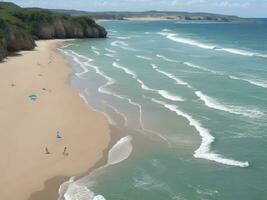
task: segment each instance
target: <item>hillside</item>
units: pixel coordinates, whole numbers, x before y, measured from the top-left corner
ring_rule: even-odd
[[[36,8],[22,8],[12,3],[0,2],[0,61],[11,52],[15,52],[21,50],[30,50],[34,48],[35,44],[34,40],[43,39],[50,39],[79,38],[89,38],[106,37],[107,33],[105,29],[97,24],[96,24],[94,20],[86,16],[71,16],[67,14],[57,13],[52,12],[47,10]]]
[[[237,17],[237,16],[222,15],[218,14],[206,13],[197,13],[183,12],[161,11],[156,11],[134,12],[90,12],[74,10],[50,10],[56,13],[65,13],[69,14],[73,16],[89,16],[95,19],[102,19],[125,20],[133,18],[156,18],[167,19],[182,20],[203,21],[203,20],[207,21],[228,22],[245,22],[249,21],[249,19]]]

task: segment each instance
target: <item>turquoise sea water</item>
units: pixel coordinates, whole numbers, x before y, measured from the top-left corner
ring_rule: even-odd
[[[67,200],[99,199],[118,200],[205,200],[267,200],[267,33],[267,20],[260,20],[256,23],[246,24],[207,23],[181,23],[173,21],[148,22],[142,21],[104,21],[100,23],[109,31],[109,37],[105,39],[78,40],[66,43],[60,50],[71,62],[71,66],[74,72],[70,80],[72,85],[79,90],[82,98],[95,109],[104,113],[112,125],[116,126],[127,136],[118,142],[110,151],[107,165],[97,170],[87,177],[72,183],[63,190]]]

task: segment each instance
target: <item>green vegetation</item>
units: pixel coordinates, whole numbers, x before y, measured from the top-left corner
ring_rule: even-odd
[[[22,8],[12,3],[0,2],[0,60],[6,56],[9,52],[13,52],[21,50],[29,50],[34,48],[35,44],[34,40],[39,39],[68,38],[83,38],[102,37],[106,37],[107,33],[104,28],[96,24],[94,20],[86,16],[71,16],[67,14],[62,13],[58,13],[52,12],[48,10],[37,8]]]

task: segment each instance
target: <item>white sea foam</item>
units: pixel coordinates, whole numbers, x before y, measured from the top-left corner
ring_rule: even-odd
[[[124,71],[125,73],[131,76],[135,79],[137,78],[136,74],[134,74],[136,73],[131,70],[118,64],[117,62],[113,62],[112,65],[113,66]]]
[[[142,89],[153,92],[157,93],[163,97],[163,98],[174,101],[184,101],[184,99],[183,98],[176,95],[172,94],[169,92],[165,90],[159,90],[148,87],[143,81],[139,79],[135,73],[127,68],[124,67],[115,62],[113,62],[113,66],[122,70],[127,74],[131,76],[132,76],[133,80],[134,79],[140,84]]]
[[[199,133],[202,139],[200,147],[196,150],[195,149],[194,157],[199,158],[201,158],[213,161],[227,165],[229,165],[241,167],[248,167],[250,163],[225,158],[221,155],[210,151],[210,145],[214,142],[215,138],[211,135],[208,129],[204,128],[200,122],[196,120],[191,116],[186,113],[185,113],[178,109],[179,108],[175,105],[168,104],[166,103],[152,98],[151,100],[156,103],[163,106],[164,107],[171,111],[176,113],[179,116],[183,117],[188,120],[190,126],[194,127]]]
[[[125,50],[135,51],[139,51],[135,49],[130,47],[129,46],[126,42],[120,41],[113,41],[112,43],[111,41],[111,46],[118,47]]]
[[[108,29],[108,32],[117,33],[118,31],[112,29]]]
[[[116,58],[116,56],[112,54],[108,53],[104,54],[105,56],[113,58]]]
[[[183,101],[185,100],[181,97],[175,95],[165,90],[159,90],[158,93],[165,98],[169,100],[176,101]]]
[[[166,32],[161,32],[157,33],[159,34],[166,37],[167,39],[180,43],[198,47],[200,48],[213,50],[218,51],[222,51],[227,52],[233,54],[244,56],[254,56],[256,57],[267,58],[267,54],[263,54],[240,49],[230,48],[222,48],[215,45],[207,44],[200,42],[196,40],[191,39],[182,37],[179,37],[178,34]]]
[[[66,48],[70,46],[79,46],[79,44],[70,43],[72,44],[67,44],[60,47],[62,49]]]
[[[133,148],[131,141],[132,141],[132,137],[131,136],[127,136],[123,138],[122,138],[118,141],[116,143],[110,150],[108,154],[108,159],[107,164],[97,169],[87,176],[80,179],[76,181],[71,180],[62,184],[59,191],[61,192],[61,197],[62,197],[62,193],[64,190],[64,196],[65,200],[105,200],[105,197],[101,195],[97,195],[88,188],[88,185],[93,185],[92,179],[100,172],[104,169],[111,165],[114,165],[119,163],[125,160],[131,155]],[[63,200],[63,198],[60,198],[57,200]]]
[[[94,46],[91,46],[91,49],[94,50],[98,50],[100,49]]]
[[[124,122],[124,126],[127,126],[127,122],[128,120],[125,114],[120,111],[115,107],[109,104],[105,104],[112,109],[112,111],[113,109],[115,113],[116,113],[123,118]]]
[[[122,41],[115,41],[111,43],[111,45],[117,47],[122,46],[126,47],[129,46],[126,42]]]
[[[114,53],[112,54],[117,53],[117,51],[107,48],[104,49],[110,53]]]
[[[256,118],[264,116],[264,113],[258,110],[254,109],[249,109],[245,107],[230,105],[228,105],[218,101],[217,99],[210,97],[204,94],[200,91],[196,91],[195,94],[204,102],[206,106],[219,110],[231,113],[233,114],[245,116],[245,117]]]
[[[107,90],[106,87],[111,85],[115,83],[115,80],[105,74],[103,71],[99,70],[100,69],[96,66],[89,63],[92,61],[93,61],[93,60],[85,56],[79,54],[73,51],[70,52],[73,54],[73,55],[87,60],[84,64],[89,67],[94,69],[96,73],[103,77],[103,78],[107,80],[107,82],[105,84],[98,88],[98,90],[100,93],[109,94],[113,94]]]
[[[151,58],[146,56],[140,55],[136,55],[137,58],[140,58],[146,60],[154,60]]]
[[[92,51],[97,55],[100,55],[100,52],[95,50]]]
[[[183,64],[189,67],[198,69],[204,71],[209,72],[213,74],[222,75],[224,75],[224,73],[222,72],[212,70],[205,67],[201,66],[188,62],[184,62]]]
[[[178,63],[177,62],[177,61],[166,57],[162,55],[157,54],[156,56],[159,58],[160,58],[168,62]]]
[[[65,50],[61,49],[58,49],[66,55],[72,57],[73,61],[77,63],[80,68],[84,71],[75,73],[76,76],[80,78],[82,78],[82,74],[83,75],[89,72],[89,71],[86,66],[89,65],[87,64],[93,61],[93,59],[87,58],[85,58],[85,57],[75,53],[74,51],[70,50],[69,51],[69,52]],[[81,61],[77,58],[79,57],[83,59],[85,59],[85,61]]]
[[[82,98],[85,103],[89,105],[89,103],[86,98],[83,94],[79,93],[79,96]]]
[[[138,78],[136,74],[136,73],[129,69],[120,65],[116,62],[113,62],[112,66],[113,66],[124,71],[125,73],[129,75],[134,79],[140,84],[142,89],[150,91],[157,91],[155,90],[150,88],[144,84],[144,82],[139,79]]]
[[[125,37],[121,36],[120,37],[116,37],[117,39],[122,40],[127,40],[133,38],[130,36],[123,36]]]
[[[239,80],[244,81],[256,86],[264,88],[267,88],[267,81],[254,79],[241,77],[234,76],[230,75],[229,78],[236,80]]]
[[[162,29],[163,32],[174,32],[172,30],[168,29]]]
[[[188,88],[192,88],[193,87],[186,82],[178,78],[172,74],[159,69],[157,65],[153,64],[151,64],[153,68],[154,69],[158,72],[175,81],[177,83],[175,84],[187,86]]]
[[[178,37],[178,35],[174,33],[163,32],[159,32],[159,34],[166,37],[166,38],[176,42],[190,45],[195,46],[206,49],[213,49],[217,47],[213,45],[204,44],[199,42],[195,40],[190,39],[181,37]]]
[[[131,142],[132,141],[132,137],[131,136],[127,136],[123,138],[122,138],[114,145],[110,151],[109,150],[108,157],[107,166],[116,164],[121,162],[129,157],[133,149]]]

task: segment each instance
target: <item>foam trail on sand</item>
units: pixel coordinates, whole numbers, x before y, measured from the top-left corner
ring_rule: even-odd
[[[183,117],[188,120],[190,126],[194,127],[199,133],[202,139],[200,147],[196,150],[195,149],[194,157],[199,158],[201,158],[213,161],[227,165],[229,165],[241,167],[248,167],[250,163],[230,159],[222,157],[222,155],[211,152],[210,149],[211,144],[213,143],[215,139],[210,133],[208,129],[204,128],[200,122],[194,119],[189,115],[185,113],[178,109],[179,108],[175,105],[168,104],[164,102],[152,98],[151,100],[156,103],[163,106],[164,107],[171,111],[176,113],[179,116]]]
[[[229,53],[243,56],[247,56],[252,57],[252,56],[256,57],[267,58],[267,54],[263,54],[255,52],[253,52],[245,50],[230,48],[224,48],[218,47],[215,45],[208,44],[202,43],[196,40],[191,39],[182,37],[179,37],[178,34],[166,32],[158,32],[158,34],[159,34],[166,37],[166,38],[175,42],[189,45],[194,46],[205,49],[213,50],[218,51],[223,51]]]
[[[140,55],[136,55],[137,58],[140,58],[146,60],[154,60],[151,58],[146,56]]]
[[[238,115],[240,115],[251,118],[256,118],[261,117],[265,115],[264,113],[258,110],[254,109],[249,109],[245,107],[229,105],[226,105],[220,102],[216,99],[208,96],[204,94],[200,91],[196,91],[195,93],[205,104],[207,106],[211,108],[212,108],[223,111]]]
[[[162,55],[157,54],[156,56],[159,58],[161,58],[163,60],[170,62],[177,63],[177,61],[172,59],[170,59]]]
[[[66,48],[70,46],[80,46],[78,44],[70,43],[72,44],[67,44],[60,47],[62,49]]]
[[[192,88],[192,86],[182,80],[178,78],[172,74],[159,69],[157,65],[153,64],[151,64],[153,69],[154,69],[158,72],[175,81],[177,83],[175,84],[187,86],[188,88]]]
[[[234,76],[233,77],[232,75],[228,77],[234,80],[239,80],[244,81],[256,86],[264,88],[267,88],[267,81],[259,80],[258,80],[247,78],[240,77]]]
[[[95,193],[88,189],[89,187],[87,186],[92,186],[94,183],[92,179],[100,173],[106,168],[109,166],[117,164],[125,160],[131,155],[133,148],[131,141],[132,141],[132,137],[130,136],[126,136],[117,141],[115,145],[109,150],[108,155],[108,159],[107,163],[103,166],[95,170],[87,176],[83,177],[75,182],[73,178],[66,182],[61,185],[60,188],[59,193],[60,191],[60,196],[65,198],[67,200],[105,200],[105,197],[101,195],[96,195]],[[63,198],[61,198],[57,200],[63,200]],[[64,195],[62,195],[63,193],[64,191]]]
[[[89,103],[86,98],[83,94],[79,93],[79,95],[85,103],[89,105]]]
[[[124,122],[124,126],[128,126],[127,125],[128,120],[125,114],[120,111],[115,107],[107,103],[105,104],[112,109],[112,111],[113,109],[115,113],[116,113],[123,118]]]
[[[83,62],[78,59],[79,55],[78,57],[74,55],[77,55],[72,52],[74,51],[69,50],[69,52],[66,51],[62,49],[58,49],[66,55],[72,57],[73,61],[77,63],[79,67],[81,67],[83,71],[78,73],[78,72],[74,74],[78,77],[81,78],[82,78],[82,74],[83,75],[89,72],[89,71],[86,67],[88,63],[93,61],[93,59],[91,59],[87,58],[86,61],[87,62]],[[70,52],[72,53],[69,53]]]
[[[196,65],[192,63],[188,62],[184,62],[183,64],[189,67],[197,69],[204,71],[209,72],[213,74],[221,75],[225,75],[223,74],[225,73],[216,71],[203,67],[203,66]]]

